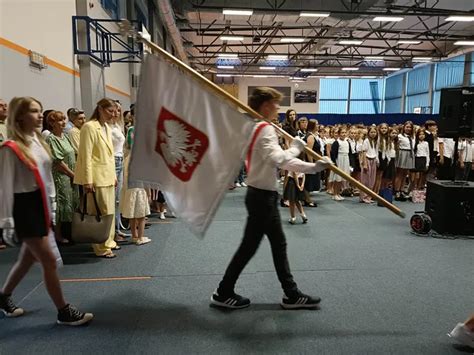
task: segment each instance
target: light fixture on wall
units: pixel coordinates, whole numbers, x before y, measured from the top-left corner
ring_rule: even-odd
[[[41,70],[46,68],[48,67],[46,63],[46,57],[40,53],[36,52],[30,50],[28,53],[30,66]]]

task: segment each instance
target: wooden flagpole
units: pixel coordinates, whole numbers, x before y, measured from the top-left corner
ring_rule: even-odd
[[[143,37],[138,33],[140,40],[146,44],[153,52],[157,53],[178,66],[183,70],[190,74],[203,85],[231,102],[255,118],[261,120],[265,120],[265,118],[248,106],[199,73],[195,70],[154,43]],[[370,189],[333,164],[330,164],[328,168],[377,201],[394,213],[402,218],[405,218],[405,213]],[[287,140],[291,142],[294,138],[281,128],[276,125],[271,123],[274,128]],[[305,147],[305,153],[320,161],[323,157],[307,147]],[[123,22],[127,28],[126,21]],[[135,32],[134,35],[138,36]]]

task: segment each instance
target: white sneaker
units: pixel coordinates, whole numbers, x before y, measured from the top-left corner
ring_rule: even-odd
[[[474,348],[474,332],[470,331],[463,323],[458,323],[454,329],[449,333],[448,332],[448,336],[452,338],[459,343],[463,345],[470,346],[468,347]]]
[[[241,185],[243,187],[247,187],[247,184],[244,182],[242,182]]]
[[[289,219],[289,223],[293,225],[296,224],[296,218],[294,217]]]
[[[160,212],[159,219],[164,220],[166,219],[165,214],[164,212]]]
[[[151,242],[151,239],[147,237],[143,237],[139,239],[134,243],[139,246],[142,245],[146,244]]]
[[[237,182],[236,184],[235,182],[235,187],[242,187],[242,185],[241,184]]]

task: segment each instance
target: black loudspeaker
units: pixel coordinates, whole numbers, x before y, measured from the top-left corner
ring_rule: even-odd
[[[457,182],[441,180],[428,181],[425,206],[425,212],[431,217],[433,230],[441,234],[467,235],[474,236],[474,182]]]
[[[439,115],[438,135],[441,137],[454,138],[464,137],[465,138],[474,137],[474,87],[466,87],[462,88],[450,88],[441,90],[440,108]]]

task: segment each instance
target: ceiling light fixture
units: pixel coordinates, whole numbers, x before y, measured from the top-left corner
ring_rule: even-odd
[[[346,40],[341,40],[337,43],[344,45],[358,45],[362,44],[363,41],[362,40],[348,39],[344,39]]]
[[[218,57],[223,58],[234,59],[238,59],[238,54],[224,53],[220,53],[222,54],[218,54]]]
[[[316,68],[303,68],[302,67],[301,72],[316,72],[319,70]]]
[[[277,68],[273,66],[262,66],[258,68],[261,70],[274,70]]]
[[[282,60],[286,60],[289,58],[285,55],[268,55],[267,58],[267,60],[275,60],[273,61]]]
[[[230,65],[218,65],[217,68],[220,69],[234,69],[234,66]]]
[[[220,77],[232,77],[232,75],[230,74],[218,74],[215,76]]]
[[[312,12],[308,12],[302,11],[304,12],[300,12],[300,17],[329,17],[330,15],[330,13],[322,13]]]
[[[383,61],[384,59],[384,57],[380,56],[368,56],[363,58],[365,59],[363,60],[368,61]]]
[[[373,18],[372,21],[387,22],[399,22],[404,20],[404,17],[386,16],[379,16]]]
[[[359,67],[343,67],[342,70],[345,71],[358,71],[359,69]]]
[[[382,69],[384,70],[382,71],[397,71],[401,70],[401,68],[387,67]]]
[[[454,43],[454,45],[465,46],[474,46],[474,41],[458,41]]]
[[[432,58],[430,57],[413,57],[412,60],[414,62],[428,62],[432,61]]]
[[[464,22],[474,22],[474,16],[451,16],[447,18],[446,17],[445,21],[449,21]]]
[[[254,75],[251,77],[258,78],[268,78],[268,75]]]
[[[225,41],[243,41],[244,39],[244,37],[240,36],[222,36],[221,35],[220,40]]]
[[[399,44],[420,44],[421,42],[422,41],[414,40],[400,40],[396,43]]]
[[[225,15],[235,15],[246,16],[250,16],[253,14],[253,10],[243,9],[223,9],[222,13]]]
[[[285,43],[301,43],[305,41],[305,39],[303,38],[299,38],[285,37],[280,39],[280,42]]]

